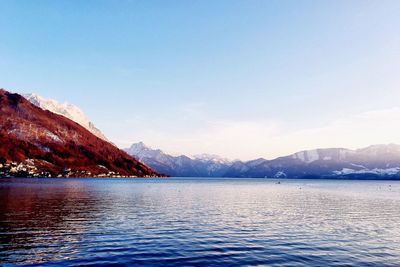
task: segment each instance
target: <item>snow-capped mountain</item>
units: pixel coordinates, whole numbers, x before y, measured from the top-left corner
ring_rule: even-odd
[[[276,178],[385,178],[400,179],[400,145],[393,144],[383,145],[375,145],[365,148],[354,150],[342,148],[336,148],[318,149],[302,151],[286,156],[277,158],[272,160],[268,160],[261,158],[249,161],[230,161],[217,156],[204,154],[192,157],[184,156],[175,157],[167,154],[158,149],[152,149],[146,146],[142,143],[138,143],[125,150],[140,161],[148,165],[157,171],[173,176],[204,177],[246,177],[263,178],[265,177]]]
[[[35,94],[31,93],[22,95],[33,104],[45,110],[48,110],[52,112],[66,117],[74,121],[82,126],[88,130],[96,136],[106,141],[109,141],[100,130],[91,122],[89,120],[86,116],[81,109],[67,102],[63,103],[59,103],[58,101],[51,99],[46,99]]]
[[[139,159],[146,158],[152,158],[156,159],[160,161],[167,161],[169,155],[164,154],[161,150],[157,149],[158,150],[154,150],[147,146],[142,142],[138,142],[140,143],[133,144],[130,148],[124,150],[129,154],[135,156]]]
[[[129,148],[124,149],[127,153],[134,157],[141,162],[147,165],[161,173],[172,176],[183,177],[221,177],[230,166],[231,162],[218,156],[205,154],[189,157],[184,155],[178,156],[173,156],[165,153],[161,150],[157,149],[153,149],[147,146],[142,142],[134,144]]]
[[[342,148],[332,148],[301,151],[288,156],[282,157],[272,160],[259,160],[246,162],[239,168],[235,164],[226,172],[225,176],[232,177],[262,177],[295,178],[396,178],[400,178],[400,145],[392,144],[386,145],[375,145],[365,148],[353,150]]]

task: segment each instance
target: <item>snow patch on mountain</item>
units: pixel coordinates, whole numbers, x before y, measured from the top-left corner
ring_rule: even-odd
[[[56,142],[61,143],[63,142],[59,136],[55,134],[50,131],[46,130],[44,130],[44,134],[48,137],[53,141]]]
[[[351,166],[352,164],[352,166],[364,169],[366,169],[366,167],[362,165],[358,164],[350,163]]]
[[[319,152],[316,150],[310,150],[306,151],[302,151],[294,154],[293,157],[293,158],[298,159],[302,161],[308,163],[312,163],[310,162],[316,161],[320,159]]]
[[[210,161],[218,163],[225,164],[230,162],[230,160],[214,154],[210,154],[204,153],[202,154],[194,155],[192,158],[196,160],[205,161]]]
[[[395,175],[400,173],[400,167],[394,167],[396,168],[391,168],[383,169],[379,168],[367,169],[356,170],[349,168],[343,168],[342,170],[332,172],[336,175],[341,175],[360,174],[373,174],[382,176],[387,175]]]
[[[278,171],[274,176],[274,178],[287,178],[287,177],[286,173],[282,171]]]

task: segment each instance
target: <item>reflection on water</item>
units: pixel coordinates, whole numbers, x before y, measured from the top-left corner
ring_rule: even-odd
[[[276,181],[255,179],[183,180],[64,179],[0,179],[0,261],[4,264],[59,264],[80,266],[86,264],[153,265],[257,265],[261,264],[294,266],[347,265],[397,266],[400,261],[400,182],[291,180],[276,185]]]

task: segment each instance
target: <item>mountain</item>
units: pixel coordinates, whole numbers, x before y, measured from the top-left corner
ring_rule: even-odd
[[[206,154],[198,155],[193,158],[184,155],[176,156],[169,155],[158,149],[153,149],[147,146],[142,142],[134,144],[129,148],[124,149],[128,154],[134,157],[141,162],[160,172],[170,176],[181,177],[221,177],[226,171],[231,164],[229,161],[214,155],[210,155]]]
[[[231,167],[225,174],[225,176],[240,177],[257,177],[298,178],[396,178],[400,178],[400,145],[392,144],[386,145],[375,145],[361,149],[353,150],[342,148],[335,148],[321,149],[302,151],[288,156],[282,157],[272,160],[260,160],[256,163],[252,162],[245,162],[241,169]]]
[[[400,145],[393,144],[383,145],[374,145],[366,148],[354,150],[342,148],[332,148],[301,151],[287,156],[281,157],[271,160],[261,158],[249,161],[230,161],[214,155],[202,155],[191,158],[186,156],[175,157],[167,154],[157,149],[152,149],[146,146],[142,143],[138,143],[125,150],[129,154],[158,171],[173,176],[202,177],[246,177],[262,178],[266,177],[275,178],[358,178],[362,179],[377,178],[381,178],[400,179]]]
[[[93,176],[157,176],[158,174],[111,144],[99,138],[77,123],[65,117],[37,107],[20,95],[11,93],[0,88],[0,176],[76,176],[80,177]]]
[[[50,99],[46,99],[35,94],[31,93],[32,94],[23,94],[23,96],[33,104],[45,110],[48,110],[54,113],[61,115],[70,119],[74,121],[84,127],[92,133],[103,140],[108,141],[104,134],[91,122],[88,119],[85,115],[82,110],[75,106],[71,104],[67,103],[59,103],[58,101]]]

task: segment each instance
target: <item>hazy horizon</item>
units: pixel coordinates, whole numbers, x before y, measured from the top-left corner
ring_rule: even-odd
[[[170,153],[192,155],[206,153],[215,154],[232,159],[273,158],[308,149],[338,147],[354,149],[382,143],[400,143],[400,127],[395,122],[400,119],[399,91],[400,49],[400,1],[251,1],[188,2],[184,1],[120,1],[119,6],[106,1],[87,2],[49,1],[1,1],[0,7],[3,12],[0,22],[0,55],[1,87],[19,93],[33,93],[62,102],[66,101],[81,108],[92,122],[115,144],[123,148],[140,141]]]

